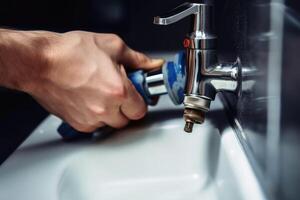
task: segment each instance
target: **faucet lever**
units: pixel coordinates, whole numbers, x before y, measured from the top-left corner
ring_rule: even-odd
[[[152,23],[159,25],[168,25],[176,22],[190,15],[195,14],[199,14],[201,4],[190,3],[186,2],[173,9],[169,12],[161,16],[158,16],[154,17],[154,22]]]
[[[173,9],[169,12],[161,16],[154,17],[153,23],[157,25],[168,25],[176,22],[188,16],[193,15],[192,31],[188,34],[186,39],[184,45],[188,50],[189,48],[196,49],[216,49],[216,36],[214,32],[213,15],[213,4],[209,3],[192,3],[186,2],[177,7]]]

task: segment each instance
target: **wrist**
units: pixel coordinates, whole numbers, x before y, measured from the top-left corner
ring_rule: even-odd
[[[54,33],[37,31],[22,31],[6,30],[0,29],[0,85],[9,88],[31,93],[34,89],[38,82],[42,80],[47,70],[47,61],[46,56],[45,49],[48,49],[52,35],[56,35]]]

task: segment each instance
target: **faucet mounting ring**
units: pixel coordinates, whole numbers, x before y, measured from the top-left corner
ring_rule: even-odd
[[[192,95],[186,95],[184,99],[184,104],[185,108],[188,108],[197,110],[201,110],[205,112],[208,112],[210,108],[210,106],[211,100],[205,97],[203,97]]]

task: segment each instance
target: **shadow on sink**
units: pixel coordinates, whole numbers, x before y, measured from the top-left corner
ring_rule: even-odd
[[[57,148],[58,146],[65,145],[71,145],[80,143],[81,144],[86,144],[90,145],[91,144],[100,143],[107,140],[111,140],[112,141],[119,136],[123,135],[122,136],[123,139],[130,138],[136,138],[132,136],[138,136],[143,137],[143,131],[136,131],[139,129],[146,129],[146,128],[154,125],[158,122],[166,121],[182,117],[182,110],[177,110],[172,109],[168,110],[153,111],[148,113],[145,118],[140,120],[131,122],[127,127],[122,129],[111,131],[107,133],[102,134],[102,135],[91,138],[84,138],[77,140],[65,142],[61,139],[54,139],[43,142],[33,144],[22,148],[23,153],[24,152],[39,151],[45,149]],[[128,134],[124,134],[124,129],[126,133],[130,130],[135,131],[135,134]],[[57,134],[55,131],[49,134]]]
[[[168,121],[175,119],[182,118],[183,112],[181,109],[164,109],[166,110],[153,111],[148,113],[142,120],[136,121],[131,122],[125,129],[115,130],[106,134],[103,134],[98,137],[84,139],[65,142],[59,139],[55,139],[27,146],[21,149],[25,152],[38,151],[45,149],[49,150],[52,148],[56,148],[62,145],[71,145],[79,143],[85,145],[96,144],[100,144],[107,141],[111,145],[129,144],[144,137],[155,137],[159,132],[149,135],[145,134],[144,129],[151,127],[157,126],[157,129],[167,128],[173,125],[169,125],[163,126],[162,123],[166,125]],[[209,120],[212,125],[219,129],[220,133],[224,130],[225,124],[223,116],[224,114],[222,110],[213,110],[207,114],[207,120]],[[184,122],[182,119],[182,123],[177,127],[182,129],[182,134],[188,134],[183,131]],[[198,126],[204,126],[202,125],[195,125]],[[57,134],[56,132],[52,134]],[[196,132],[193,134],[197,134]]]

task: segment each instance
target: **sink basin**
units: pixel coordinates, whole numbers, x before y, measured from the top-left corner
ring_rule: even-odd
[[[234,132],[228,125],[222,104],[218,98],[212,105],[212,110],[203,125],[196,125],[193,134],[188,134],[183,131],[182,107],[175,107],[167,97],[163,95],[157,106],[150,108],[148,114],[144,120],[133,123],[127,127],[114,133],[107,137],[64,143],[55,130],[61,121],[53,116],[48,117],[0,168],[0,199],[45,200],[115,200],[119,199],[132,200],[139,199],[148,200],[183,200],[206,199],[212,200],[217,199],[250,199],[265,199],[265,196],[241,146]]]
[[[89,199],[93,200],[100,199],[197,199],[201,196],[216,200],[214,186],[211,186],[211,177],[215,156],[213,151],[211,155],[205,153],[210,150],[214,151],[210,145],[211,140],[219,141],[218,130],[211,128],[210,124],[194,129],[199,133],[187,135],[183,131],[182,110],[169,114],[168,110],[162,112],[153,112],[148,115],[156,115],[158,121],[154,124],[150,124],[146,129],[142,129],[133,127],[126,130],[121,131],[117,136],[78,154],[66,168],[60,180],[59,193],[60,199]],[[170,117],[170,119],[159,120],[159,115],[163,114]]]

